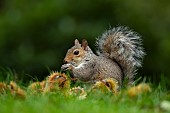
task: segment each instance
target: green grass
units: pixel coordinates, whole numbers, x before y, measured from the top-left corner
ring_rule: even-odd
[[[161,86],[162,85],[152,85],[152,92],[150,93],[139,95],[137,97],[133,97],[133,98],[128,96],[127,93],[126,89],[123,89],[119,95],[106,94],[99,92],[92,93],[88,93],[87,98],[83,100],[80,100],[76,97],[66,97],[62,92],[50,93],[43,95],[44,94],[39,94],[31,95],[28,91],[26,99],[23,99],[17,98],[8,94],[0,94],[0,113],[159,113],[170,112],[170,111],[161,108],[160,106],[162,102],[166,100],[170,102],[170,94],[166,88]]]
[[[106,94],[101,93],[89,94],[86,99],[82,100],[77,99],[79,98],[73,97],[66,97],[61,94],[57,93],[48,94],[44,95],[28,95],[26,99],[22,100],[24,99],[15,98],[9,95],[1,95],[0,98],[0,113],[50,113],[48,112],[55,113],[62,113],[60,112],[67,113],[118,113],[145,113],[143,112],[150,113],[155,113],[164,112],[159,106],[162,101],[170,99],[166,93],[164,93],[158,89],[154,90],[150,94],[140,95],[138,97],[132,98],[123,93],[117,96]]]

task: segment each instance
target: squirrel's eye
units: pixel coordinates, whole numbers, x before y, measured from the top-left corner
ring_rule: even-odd
[[[78,55],[79,53],[79,51],[77,50],[73,52],[74,55]]]

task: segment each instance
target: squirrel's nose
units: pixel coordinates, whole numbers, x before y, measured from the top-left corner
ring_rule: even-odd
[[[63,60],[64,64],[65,64],[69,63],[65,60]]]

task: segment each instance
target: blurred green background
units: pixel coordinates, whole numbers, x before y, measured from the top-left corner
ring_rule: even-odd
[[[143,68],[139,70],[140,75],[149,77],[154,81],[159,81],[163,74],[167,79],[164,80],[170,80],[170,62],[169,58],[170,52],[170,1],[166,0],[104,0],[55,0],[1,0],[0,3],[0,66],[3,68],[9,68],[19,73],[23,72],[29,75],[20,75],[27,80],[31,79],[30,75],[39,79],[42,79],[49,74],[49,70],[59,70],[68,48],[72,46],[75,38],[81,39],[86,38],[88,41],[91,48],[95,49],[95,39],[103,32],[111,27],[122,25],[127,26],[139,33],[143,37],[145,50],[147,54],[144,61]]]

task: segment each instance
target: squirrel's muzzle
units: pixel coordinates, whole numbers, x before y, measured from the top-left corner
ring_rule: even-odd
[[[69,63],[65,60],[63,60],[63,63],[65,64]]]

